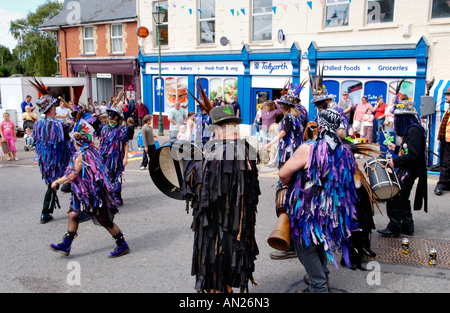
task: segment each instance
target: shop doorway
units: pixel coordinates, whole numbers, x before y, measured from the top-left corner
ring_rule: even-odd
[[[272,89],[262,88],[253,88],[252,98],[252,102],[250,108],[250,120],[252,124],[254,120],[259,107],[258,105],[267,101],[268,100],[272,100],[273,91]]]

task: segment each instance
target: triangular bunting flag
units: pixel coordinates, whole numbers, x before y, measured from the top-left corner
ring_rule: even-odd
[[[273,13],[276,14],[276,6],[272,6]]]
[[[202,10],[201,9],[197,9],[198,11],[198,13],[199,11],[201,15],[202,14]]]
[[[234,17],[234,9],[230,9],[231,12]]]
[[[287,12],[287,5],[283,5],[284,11]]]
[[[245,9],[241,9],[241,11],[245,16]]]
[[[311,10],[312,8],[312,1],[308,1],[307,3],[310,8]]]
[[[189,12],[191,16],[192,14],[192,9],[189,9]]]

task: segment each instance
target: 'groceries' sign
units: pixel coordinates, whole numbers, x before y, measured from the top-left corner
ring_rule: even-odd
[[[366,76],[387,77],[415,77],[417,73],[417,68],[416,59],[375,59],[361,60],[354,59],[350,60],[321,60],[317,62],[321,69],[323,66],[323,76],[353,76],[362,77]]]

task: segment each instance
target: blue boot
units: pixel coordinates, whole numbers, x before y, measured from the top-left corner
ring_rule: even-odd
[[[128,245],[123,237],[123,234],[120,232],[116,235],[112,237],[116,240],[117,247],[111,252],[108,255],[109,258],[114,258],[119,257],[128,253],[130,250]]]
[[[58,244],[51,244],[50,247],[53,251],[59,252],[66,256],[68,256],[70,254],[71,246],[73,239],[75,239],[77,235],[77,233],[73,232],[69,232],[65,234],[63,238],[63,242],[62,242]]]

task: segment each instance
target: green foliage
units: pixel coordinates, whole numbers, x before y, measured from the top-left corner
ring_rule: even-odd
[[[10,27],[12,35],[18,42],[17,46],[13,51],[14,62],[11,71],[16,71],[27,76],[31,75],[40,76],[52,76],[57,74],[57,65],[54,59],[57,54],[57,34],[36,30],[41,24],[57,15],[62,9],[63,5],[59,2],[55,0],[47,0],[46,3],[38,7],[35,13],[29,13],[26,18],[16,20],[11,22]]]

